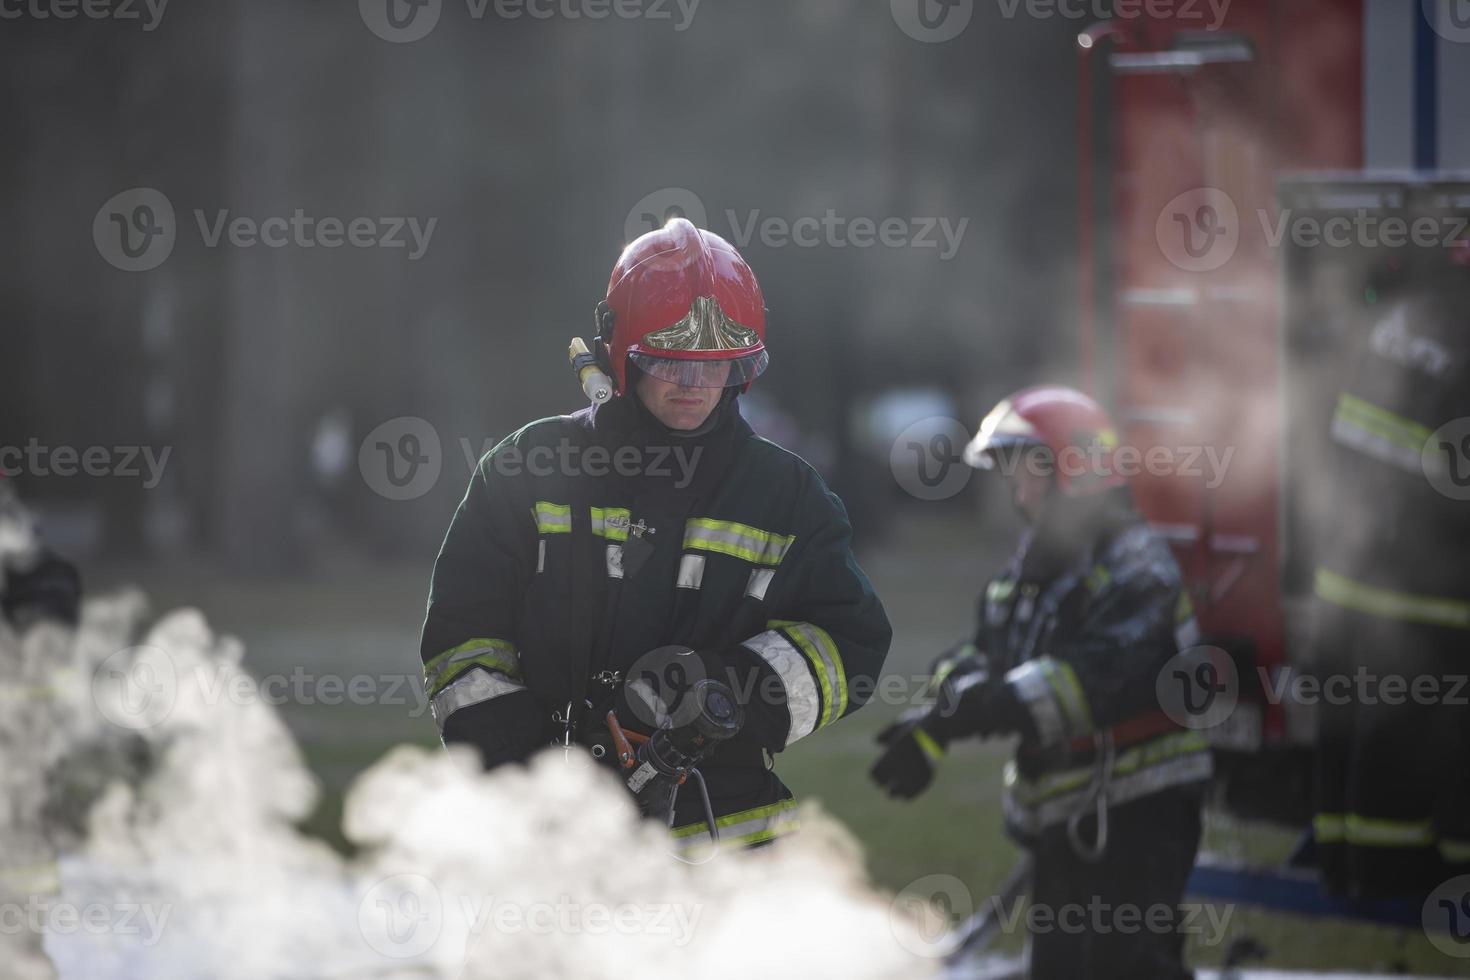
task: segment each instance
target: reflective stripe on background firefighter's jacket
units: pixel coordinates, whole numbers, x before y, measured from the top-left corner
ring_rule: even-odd
[[[1343,386],[1336,394],[1321,485],[1323,521],[1313,534],[1312,581],[1302,583],[1315,597],[1313,666],[1325,676],[1395,678],[1409,690],[1435,690],[1438,698],[1394,697],[1387,686],[1345,703],[1325,703],[1318,708],[1315,838],[1327,882],[1342,893],[1378,895],[1418,894],[1470,864],[1470,714],[1464,704],[1470,632],[1470,336],[1463,327],[1470,286],[1461,270],[1446,282],[1428,284],[1418,298],[1383,304],[1350,357]]]
[[[1064,572],[1045,582],[1028,582],[1021,577],[1029,540],[1023,542],[1007,573],[991,582],[981,603],[981,623],[974,646],[988,658],[992,673],[1004,674],[1028,712],[1036,738],[1024,740],[1006,771],[1004,803],[1008,828],[1023,841],[1087,808],[1095,788],[1094,738],[1107,731],[1136,733],[1119,739],[1105,798],[1111,806],[1129,803],[1172,788],[1202,783],[1212,776],[1212,756],[1203,735],[1176,727],[1160,714],[1155,692],[1158,673],[1181,647],[1197,643],[1197,630],[1177,565],[1165,542],[1137,519],[1107,533]]]
[[[562,736],[564,726],[551,719],[571,702],[574,718],[596,691],[589,678],[606,671],[622,672],[649,651],[674,643],[722,655],[748,692],[745,727],[703,766],[723,839],[756,844],[795,826],[791,794],[768,767],[765,758],[856,710],[873,690],[892,635],[885,613],[850,551],[850,530],[844,507],[800,457],[754,435],[730,402],[713,434],[693,441],[649,433],[640,410],[621,397],[596,410],[535,422],[502,441],[478,465],[437,559],[421,648],[433,711],[446,742],[474,743],[490,765],[523,758]],[[676,837],[688,844],[706,838],[694,792],[679,795]],[[642,473],[628,475],[634,456],[612,469],[619,447],[643,450]],[[525,466],[535,454],[557,465]]]
[[[1464,330],[1463,304],[1470,301],[1470,290],[1462,283],[1460,300],[1441,307],[1433,303],[1401,302],[1389,305],[1366,335],[1336,401],[1330,428],[1329,472],[1322,475],[1323,509],[1332,516],[1314,541],[1317,572],[1312,588],[1322,602],[1377,617],[1470,632],[1470,561],[1465,548],[1470,539],[1470,355],[1470,338]]]

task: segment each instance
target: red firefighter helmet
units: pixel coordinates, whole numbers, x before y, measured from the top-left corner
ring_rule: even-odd
[[[978,433],[965,449],[964,458],[969,465],[988,470],[997,466],[997,457],[1010,450],[1020,453],[1025,447],[1039,447],[1048,450],[1059,490],[1070,497],[1087,496],[1126,484],[1116,465],[1117,434],[1103,409],[1089,396],[1073,388],[1047,385],[1027,388],[1006,397],[982,420]]]
[[[605,344],[609,369],[620,392],[626,390],[626,370],[630,360],[642,371],[666,381],[699,387],[748,386],[769,364],[764,341],[766,315],[762,292],[752,271],[735,249],[719,235],[697,228],[685,218],[674,217],[660,229],[642,235],[626,247],[611,273],[605,303],[599,306],[599,337]]]

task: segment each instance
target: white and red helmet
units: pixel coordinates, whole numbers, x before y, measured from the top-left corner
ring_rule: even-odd
[[[1039,448],[1049,453],[1058,488],[1066,496],[1079,497],[1100,493],[1126,484],[1116,465],[1117,434],[1103,408],[1089,396],[1070,387],[1043,385],[1023,389],[1000,401],[982,421],[978,432],[963,452],[966,464],[983,469],[992,469],[1011,450],[1018,455],[1028,448]]]

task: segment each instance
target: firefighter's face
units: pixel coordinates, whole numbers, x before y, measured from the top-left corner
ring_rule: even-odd
[[[636,391],[643,404],[661,423],[673,430],[686,431],[697,429],[705,422],[720,401],[724,391],[723,378],[719,378],[720,386],[690,386],[662,380],[645,373],[637,380]],[[711,367],[722,363],[727,377],[730,362],[711,362]]]
[[[1007,472],[1007,482],[1014,505],[1027,522],[1034,524],[1040,520],[1048,497],[1051,492],[1053,477],[1043,465],[1029,465],[1040,462],[1034,454],[1027,454],[1022,464]]]

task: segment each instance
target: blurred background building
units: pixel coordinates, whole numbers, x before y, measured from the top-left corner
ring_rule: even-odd
[[[587,330],[613,260],[635,224],[693,194],[710,228],[743,243],[772,307],[773,369],[760,385],[756,416],[785,414],[788,437],[817,460],[858,515],[862,534],[877,533],[894,495],[883,445],[871,447],[862,406],[891,389],[919,388],[922,401],[973,423],[985,398],[1073,359],[1075,20],[1006,17],[997,5],[980,5],[960,39],[923,44],[898,29],[887,6],[841,2],[758,5],[704,1],[687,20],[676,4],[656,5],[669,19],[507,18],[449,2],[430,34],[409,44],[383,40],[351,4],[256,2],[167,7],[158,21],[15,19],[0,38],[6,84],[3,303],[3,439],[47,445],[173,447],[160,484],[20,474],[59,542],[80,556],[202,554],[246,571],[309,567],[318,543],[345,540],[381,555],[429,559],[469,473],[464,455],[533,418],[577,408],[580,396],[563,359],[568,337]],[[413,217],[436,225],[421,257],[404,228],[401,247],[240,247],[207,241],[219,218],[290,216],[299,209],[308,219]],[[407,501],[384,500],[358,476],[357,446],[375,425],[404,415],[427,420],[441,437],[442,473],[430,490]],[[114,268],[93,245],[93,217],[113,195],[138,187],[156,189],[172,206],[177,237],[165,261],[140,273]],[[780,230],[831,214],[837,222],[811,246]],[[863,244],[863,226],[897,218],[901,245]]]

